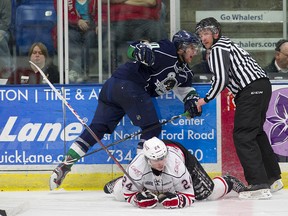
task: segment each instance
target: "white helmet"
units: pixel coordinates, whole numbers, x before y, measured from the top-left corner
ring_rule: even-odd
[[[143,152],[145,157],[152,160],[163,160],[167,155],[168,151],[166,146],[164,142],[156,137],[154,137],[150,139],[145,141],[143,145]]]

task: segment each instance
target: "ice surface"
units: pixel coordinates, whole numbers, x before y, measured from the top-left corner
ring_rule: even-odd
[[[23,216],[96,216],[145,216],[149,215],[166,216],[233,216],[288,216],[288,190],[283,190],[273,193],[272,199],[268,200],[239,200],[236,194],[231,193],[224,198],[216,201],[196,201],[192,207],[181,209],[164,209],[160,206],[153,209],[141,209],[134,207],[129,203],[116,201],[112,195],[108,195],[101,191],[71,191],[59,190],[57,191],[33,192],[0,192],[0,209],[4,209],[8,212],[8,216],[18,215]],[[22,212],[17,213],[18,210]]]

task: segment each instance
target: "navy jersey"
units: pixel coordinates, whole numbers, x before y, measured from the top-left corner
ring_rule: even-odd
[[[150,43],[150,44],[155,55],[155,63],[151,66],[147,66],[139,62],[135,61],[128,62],[122,65],[114,72],[112,76],[121,79],[130,80],[141,85],[150,96],[155,97],[162,95],[166,93],[172,89],[181,101],[191,90],[195,90],[191,87],[192,85],[192,81],[193,73],[187,64],[180,61],[177,56],[177,51],[174,45],[171,41],[165,39],[158,42]]]

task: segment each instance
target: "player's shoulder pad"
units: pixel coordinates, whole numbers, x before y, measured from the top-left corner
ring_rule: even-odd
[[[127,170],[129,174],[133,179],[137,180],[142,178],[143,174],[145,174],[147,172],[148,168],[147,160],[145,158],[143,153],[138,153],[129,165]]]
[[[182,159],[176,151],[172,148],[168,148],[168,152],[167,159],[166,163],[167,169],[170,173],[172,175],[176,177],[180,177],[185,174],[187,170],[185,165]]]

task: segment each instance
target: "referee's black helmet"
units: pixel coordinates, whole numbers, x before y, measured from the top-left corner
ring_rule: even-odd
[[[211,30],[213,34],[215,34],[219,33],[219,36],[221,36],[221,26],[219,22],[213,17],[209,17],[204,19],[203,18],[200,22],[199,21],[196,25],[195,31],[197,35],[200,31],[207,29],[209,29]]]

